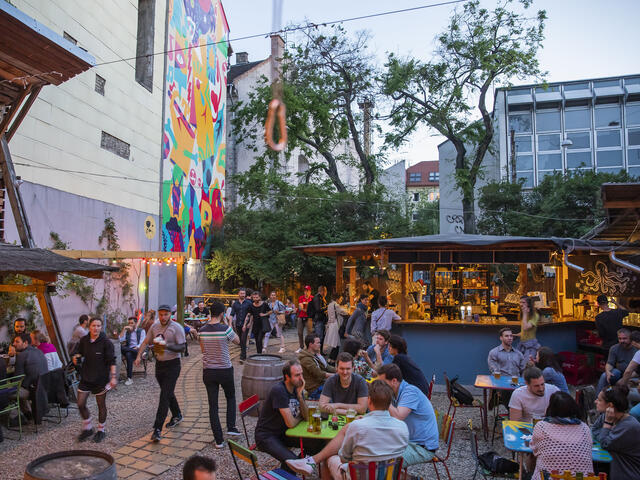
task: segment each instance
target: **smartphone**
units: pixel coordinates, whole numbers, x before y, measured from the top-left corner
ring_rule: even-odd
[[[525,435],[532,435],[532,431],[530,429],[522,427],[519,427],[518,430]]]

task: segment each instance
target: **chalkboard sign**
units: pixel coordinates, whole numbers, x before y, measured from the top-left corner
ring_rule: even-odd
[[[602,294],[610,296],[628,296],[640,292],[640,276],[632,271],[612,263],[607,256],[584,255],[571,257],[571,262],[584,268],[584,272],[579,272],[573,269],[568,268],[568,276],[565,287],[568,296],[577,296],[582,293],[595,295]]]

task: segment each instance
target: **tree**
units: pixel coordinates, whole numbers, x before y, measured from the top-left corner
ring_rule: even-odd
[[[316,173],[324,172],[338,192],[346,192],[347,188],[339,173],[339,164],[357,165],[363,173],[365,187],[374,187],[376,182],[376,155],[369,154],[363,142],[363,119],[358,110],[358,101],[364,98],[374,99],[376,92],[375,80],[376,72],[371,56],[367,51],[369,36],[365,33],[358,33],[353,39],[348,38],[343,28],[338,26],[323,30],[309,24],[302,32],[299,40],[286,49],[281,63],[283,96],[287,109],[288,146],[285,155],[290,155],[298,147],[312,161],[303,179],[308,184]],[[272,95],[272,89],[268,79],[263,77],[255,90],[250,93],[248,102],[238,102],[232,109],[234,117],[232,123],[239,135],[257,151],[256,143],[261,141],[262,130],[256,126],[264,124],[266,107]],[[276,164],[279,156],[266,150],[261,156]],[[354,147],[345,149],[345,144]]]
[[[427,63],[414,59],[402,59],[392,54],[388,59],[386,72],[383,78],[384,92],[392,97],[394,102],[390,112],[390,120],[393,130],[388,139],[396,144],[404,142],[419,125],[426,124],[450,140],[456,149],[455,168],[456,185],[461,192],[465,233],[476,233],[475,208],[475,184],[482,174],[482,161],[492,145],[494,133],[494,120],[487,106],[487,95],[496,81],[506,83],[515,78],[540,77],[542,73],[536,55],[543,39],[545,11],[538,11],[534,20],[508,9],[513,0],[504,0],[492,11],[480,7],[480,0],[471,0],[465,4],[462,10],[454,13],[446,30],[438,36],[435,59]],[[519,0],[526,10],[531,6],[531,0]]]
[[[478,222],[478,229],[482,234],[501,235],[518,235],[540,237],[547,237],[551,236],[579,238],[596,226],[605,218],[601,197],[601,184],[609,182],[627,182],[633,180],[625,171],[617,174],[597,173],[589,170],[564,174],[558,173],[546,176],[539,185],[528,192],[523,190],[522,183],[511,183],[506,180],[491,183],[482,188],[480,192],[479,204],[481,211],[481,217]]]

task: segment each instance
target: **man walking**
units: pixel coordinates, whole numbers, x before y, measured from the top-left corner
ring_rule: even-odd
[[[142,352],[146,349],[147,344],[152,343],[156,360],[155,376],[160,388],[160,396],[151,440],[157,443],[161,438],[162,426],[170,409],[172,416],[166,427],[172,427],[178,424],[183,418],[174,392],[181,368],[180,359],[186,345],[186,341],[183,326],[171,320],[171,307],[167,305],[161,305],[158,309],[158,320],[151,327],[147,336],[140,346],[135,363],[136,367],[140,364]]]
[[[318,287],[317,295],[313,298],[314,313],[313,320],[314,331],[320,338],[321,349],[319,353],[324,354],[323,350],[325,333],[325,326],[327,322],[327,301],[326,299],[327,291],[326,287],[322,285]]]
[[[230,315],[232,319],[232,325],[236,333],[240,339],[240,344],[241,352],[240,359],[245,361],[247,353],[247,342],[249,333],[248,329],[242,329],[245,323],[248,310],[251,305],[251,301],[246,296],[246,288],[241,288],[238,292],[238,298],[232,303]]]
[[[621,307],[614,301],[618,308],[612,310],[609,306],[609,298],[605,295],[599,295],[596,301],[601,311],[595,318],[595,322],[599,335],[603,342],[603,348],[608,349],[617,343],[617,333],[623,326],[623,318],[627,316],[629,312]]]
[[[304,348],[304,332],[305,326],[307,330],[306,335],[312,333],[312,318],[309,318],[308,312],[308,308],[314,298],[311,294],[311,287],[307,285],[304,290],[304,294],[299,297],[298,302],[298,311],[297,328],[299,343],[299,349],[294,352],[299,354]]]

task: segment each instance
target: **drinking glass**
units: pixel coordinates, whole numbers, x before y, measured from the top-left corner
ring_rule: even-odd
[[[496,379],[500,379],[501,377],[501,372],[499,371],[494,371],[493,374],[495,378]]]
[[[356,415],[356,411],[353,409],[348,409],[346,413],[346,423],[350,423],[354,420]]]

